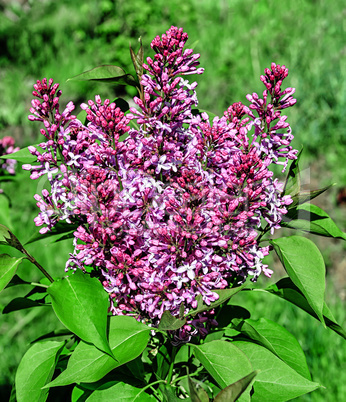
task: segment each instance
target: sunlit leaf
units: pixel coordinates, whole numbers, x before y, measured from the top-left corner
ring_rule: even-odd
[[[61,373],[57,378],[48,385],[48,387],[60,386],[75,383],[86,382],[86,383],[98,381],[112,370],[134,359],[142,353],[148,342],[150,332],[151,328],[141,323],[137,322],[134,318],[126,316],[116,316],[110,318],[109,333],[109,341],[112,352],[116,359],[112,359],[109,355],[103,353],[92,345],[82,342],[79,343],[71,356],[66,370]]]
[[[12,257],[6,254],[1,254],[0,257],[0,291],[2,291],[8,284],[12,279],[14,276],[18,266],[21,262],[23,259],[23,257],[19,258]]]
[[[112,386],[104,389],[100,388],[96,390],[87,398],[86,402],[114,402],[115,400],[118,402],[143,402],[156,401],[157,399],[153,396],[146,393],[144,389],[134,387],[128,384],[121,382],[116,382],[114,381]]]
[[[291,236],[276,239],[270,241],[276,252],[286,271],[294,283],[304,295],[309,304],[324,325],[323,312],[322,314],[325,288],[325,266],[323,258],[315,244],[309,239],[299,236]]]
[[[250,342],[237,341],[233,344],[238,348],[243,351],[250,361],[254,369],[260,371],[255,379],[253,386],[254,393],[251,397],[251,402],[284,402],[310,392],[321,386],[317,383],[313,382],[300,375],[289,366],[267,349],[254,343]]]
[[[98,348],[112,356],[112,353],[107,338],[107,316],[109,304],[108,295],[104,290],[101,284],[96,278],[92,278],[88,275],[84,274],[80,271],[76,271],[75,273],[61,280],[53,282],[48,288],[48,292],[52,299],[52,306],[59,320],[71,331],[86,342],[90,342]]]
[[[53,375],[58,355],[64,347],[64,342],[47,341],[34,344],[26,353],[22,359],[18,367],[15,379],[17,402],[26,402],[31,401],[44,402],[48,396],[48,389],[40,389],[50,381]]]
[[[253,371],[249,360],[244,353],[231,343],[226,341],[217,340],[200,345],[190,345],[193,349],[193,353],[222,389]]]
[[[337,226],[327,213],[315,205],[311,204],[304,204],[296,208],[289,210],[287,214],[283,216],[283,221],[281,222],[281,226],[300,230],[322,236],[338,238],[346,240],[346,233],[342,232]]]
[[[29,164],[33,163],[37,161],[37,156],[31,154],[28,148],[28,147],[21,149],[11,154],[4,155],[0,156],[1,159],[13,159],[23,164]],[[36,148],[40,147],[39,146],[38,143],[37,145],[32,145]]]
[[[266,348],[276,355],[301,375],[310,380],[312,379],[307,365],[304,353],[299,343],[295,337],[283,327],[276,323],[264,318],[255,321],[250,319],[243,320],[239,320],[237,328],[239,331]]]

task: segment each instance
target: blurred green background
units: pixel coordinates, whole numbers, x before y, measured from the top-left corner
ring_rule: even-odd
[[[197,90],[200,107],[220,115],[232,103],[240,101],[247,103],[245,95],[252,92],[261,93],[264,88],[258,77],[272,61],[288,66],[290,73],[285,86],[296,87],[297,104],[287,113],[295,136],[294,145],[299,149],[303,146],[303,174],[306,185],[311,188],[321,187],[334,182],[338,183],[328,193],[316,200],[316,204],[325,209],[335,220],[342,230],[346,229],[346,202],[336,205],[341,189],[346,187],[345,149],[346,141],[345,34],[346,8],[344,1],[290,0],[283,2],[272,0],[152,0],[76,0],[72,2],[65,0],[9,1],[1,0],[0,8],[0,138],[6,135],[14,136],[18,145],[23,147],[40,141],[39,125],[28,121],[32,87],[37,79],[53,77],[63,91],[61,105],[71,100],[78,104],[99,94],[110,99],[120,96],[130,99],[135,94],[132,89],[92,83],[66,82],[68,78],[101,64],[117,64],[133,74],[129,53],[129,42],[136,50],[138,37],[142,37],[145,53],[151,56],[150,42],[155,36],[164,33],[171,25],[182,26],[189,35],[189,43],[201,56],[200,61],[205,70],[204,74],[195,78],[199,83]],[[301,401],[346,401],[345,343],[334,332],[325,329],[312,318],[268,294],[264,299],[249,297],[241,300],[254,313],[253,318],[264,317],[278,321],[298,338],[307,356],[314,380],[327,387],[297,399]],[[42,307],[1,316],[0,333],[0,399],[5,401],[13,381],[16,367],[33,339],[55,328],[58,319]],[[15,183],[3,183],[2,187],[11,199],[11,227],[20,240],[26,241],[36,230],[32,220],[38,213],[33,196],[43,184],[30,180],[28,174],[19,170]],[[345,245],[338,241],[314,237],[323,253],[327,269],[327,302],[340,324],[345,324]],[[64,263],[72,245],[67,241],[53,246],[41,243],[31,245],[27,248],[54,277],[63,275]],[[0,299],[1,310],[14,296],[23,295],[29,290],[24,288],[6,289]],[[25,261],[20,267],[20,274],[25,279],[41,279]],[[276,260],[269,260],[276,271],[272,283],[283,273]],[[2,246],[0,252],[14,253]]]

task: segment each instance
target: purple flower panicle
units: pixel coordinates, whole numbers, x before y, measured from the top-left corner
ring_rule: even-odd
[[[250,276],[254,282],[262,272],[269,277],[273,273],[262,261],[269,252],[269,246],[260,246],[257,241],[264,221],[272,231],[279,228],[281,220],[292,200],[287,196],[282,196],[282,187],[269,168],[273,164],[282,164],[285,168],[289,160],[295,159],[297,151],[291,148],[292,133],[282,110],[294,104],[292,88],[280,89],[289,70],[274,64],[260,77],[266,88],[261,99],[256,93],[247,96],[250,106],[235,102],[219,117],[210,122],[207,113],[197,114],[192,110],[198,105],[196,91],[197,83],[185,80],[184,76],[204,73],[198,62],[200,55],[185,47],[188,36],[181,28],[171,27],[161,38],[157,36],[150,45],[156,54],[142,66],[146,72],[141,76],[142,96],[133,98],[136,105],[126,115],[113,103],[98,96],[80,106],[87,112],[87,126],[71,115],[74,107],[71,101],[63,113],[58,112],[61,92],[52,80],[36,81],[30,119],[42,122],[45,128],[41,130],[46,139],[39,149],[31,147],[30,152],[37,157],[37,165],[24,165],[34,179],[46,174],[52,191],[43,190],[42,195],[35,195],[40,212],[35,222],[41,233],[50,230],[60,221],[78,224],[74,237],[74,250],[66,264],[66,270],[96,271],[110,298],[110,312],[119,315],[125,314],[157,326],[164,311],[169,310],[173,316],[179,316],[183,304],[185,314],[197,307],[197,297],[201,297],[205,304],[210,305],[219,298],[216,290],[241,284]],[[185,342],[195,335],[205,336],[210,326],[215,325],[214,310],[198,314],[174,334],[174,343]],[[130,119],[137,121],[138,129],[129,128]]]

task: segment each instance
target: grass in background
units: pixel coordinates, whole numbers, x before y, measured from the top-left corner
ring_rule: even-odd
[[[291,71],[286,84],[296,88],[297,105],[288,113],[295,137],[295,147],[305,146],[305,157],[312,163],[318,160],[311,172],[312,180],[323,186],[335,181],[341,186],[346,186],[346,173],[344,160],[345,144],[345,67],[344,20],[346,10],[343,1],[301,0],[279,3],[273,0],[190,0],[154,0],[150,2],[143,0],[84,0],[68,1],[38,0],[17,2],[4,0],[0,5],[0,91],[3,101],[0,110],[0,136],[15,135],[18,145],[25,146],[39,141],[39,125],[27,122],[33,82],[45,76],[61,83],[63,105],[71,100],[78,104],[99,94],[112,99],[118,96],[130,97],[135,94],[123,87],[110,87],[103,84],[65,82],[68,78],[101,64],[116,64],[133,73],[128,50],[129,41],[134,49],[141,35],[146,55],[151,55],[150,42],[154,36],[160,35],[172,25],[183,26],[196,50],[201,54],[201,66],[205,67],[205,73],[198,77],[199,85],[197,89],[201,108],[220,114],[233,102],[246,101],[245,95],[253,91],[262,92],[264,88],[258,77],[272,61],[288,66]],[[342,367],[346,353],[342,339],[303,312],[270,295],[263,299],[247,293],[242,302],[256,306],[256,314],[279,322],[297,337],[307,355],[308,363],[315,380],[328,388],[299,398],[298,401],[346,401],[346,374]],[[56,327],[57,318],[41,307],[1,316],[0,335],[0,384],[6,388],[13,380],[16,367],[32,340]],[[20,174],[16,184],[6,183],[2,185],[12,200],[11,218],[14,232],[24,243],[36,230],[32,220],[38,213],[33,196],[40,186],[39,182],[30,180],[28,172]],[[28,249],[49,272],[53,276],[62,276],[66,259],[71,246],[66,240],[53,246],[41,243],[29,245]],[[341,325],[345,322],[344,304],[333,291],[334,277],[328,277],[327,302]],[[330,241],[330,249],[323,252],[331,272],[335,254],[344,252],[346,246]],[[14,295],[26,295],[27,288],[7,289],[1,296],[0,307],[4,307]],[[334,209],[334,201],[328,196],[326,209],[345,230],[345,217]],[[18,270],[24,279],[32,279],[32,273],[37,270],[36,279],[41,277],[37,269],[23,261]],[[1,247],[0,251],[12,254],[12,250]],[[318,245],[324,247],[325,239],[320,239]]]

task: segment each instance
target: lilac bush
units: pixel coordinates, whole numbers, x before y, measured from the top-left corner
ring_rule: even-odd
[[[197,83],[188,81],[185,76],[204,73],[198,62],[200,55],[185,47],[188,36],[181,28],[171,27],[161,38],[157,36],[150,44],[156,55],[147,59],[140,81],[143,91],[134,101],[137,106],[130,109],[130,114],[125,115],[115,103],[97,97],[80,106],[86,113],[87,125],[83,123],[72,114],[74,106],[71,101],[61,113],[59,102],[59,85],[45,79],[36,83],[29,120],[43,122],[41,132],[47,140],[36,147],[29,147],[30,152],[37,157],[37,164],[22,167],[31,171],[32,180],[46,175],[52,188],[34,196],[41,211],[35,221],[42,234],[48,232],[60,221],[78,224],[74,237],[74,250],[66,264],[66,270],[95,271],[109,295],[111,312],[115,315],[131,315],[156,327],[166,309],[177,317],[183,305],[184,314],[197,307],[197,296],[201,295],[203,302],[208,305],[220,297],[214,290],[242,284],[249,275],[254,282],[262,272],[270,278],[272,271],[262,260],[269,252],[269,246],[261,246],[257,238],[263,234],[263,221],[267,224],[265,231],[277,229],[292,200],[289,195],[283,195],[283,186],[270,169],[273,164],[281,164],[286,169],[288,161],[296,159],[297,152],[290,144],[293,138],[287,118],[281,111],[295,104],[294,89],[281,87],[289,69],[274,63],[260,76],[265,88],[262,97],[255,93],[247,96],[249,107],[239,102],[231,105],[221,117],[215,117],[211,124],[207,113],[195,113],[198,103],[196,92]],[[207,335],[209,325],[217,325],[212,310],[199,314],[176,332],[176,341],[188,341],[194,334]],[[130,121],[137,123],[135,128],[131,128]]]

